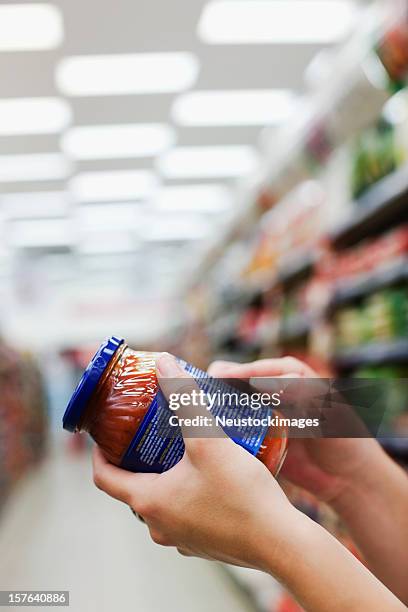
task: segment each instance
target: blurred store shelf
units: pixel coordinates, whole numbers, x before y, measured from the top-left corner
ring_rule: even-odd
[[[379,290],[408,280],[408,258],[401,258],[394,263],[386,265],[381,269],[375,270],[363,276],[340,282],[335,289],[329,305],[329,310],[334,310],[338,308]]]
[[[352,245],[361,240],[385,229],[392,224],[407,218],[408,178],[408,166],[403,166],[401,169],[383,179],[373,186],[354,203],[354,211],[349,219],[332,232],[331,239],[335,247],[339,249]]]
[[[395,342],[372,343],[349,349],[345,349],[336,353],[333,359],[335,366],[340,370],[347,370],[363,366],[389,364],[408,364],[408,338],[394,341]]]
[[[313,326],[313,322],[304,314],[298,315],[293,315],[282,322],[281,328],[279,332],[279,341],[281,344],[285,344],[294,340],[304,337],[309,333]]]
[[[278,269],[277,279],[278,283],[286,286],[298,281],[307,276],[312,270],[318,259],[318,255],[307,249],[306,251],[301,252],[291,258],[287,263],[283,262]]]

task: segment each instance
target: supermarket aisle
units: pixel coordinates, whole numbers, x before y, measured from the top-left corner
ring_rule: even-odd
[[[72,460],[54,455],[35,473],[22,482],[7,506],[0,522],[0,550],[8,553],[0,556],[0,589],[70,590],[72,612],[125,612],[129,611],[158,612],[176,610],[180,612],[251,612],[249,605],[216,565],[197,560],[185,559],[172,550],[153,546],[148,537],[146,528],[136,520],[128,509],[95,489],[91,482],[90,465],[87,458]]]

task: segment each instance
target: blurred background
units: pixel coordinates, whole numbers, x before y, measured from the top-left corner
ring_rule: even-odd
[[[0,2],[0,390],[0,589],[69,589],[74,612],[143,610],[296,612],[300,609],[272,579],[257,572],[180,558],[175,552],[152,546],[145,530],[124,507],[105,497],[91,485],[88,440],[61,432],[61,417],[76,382],[99,343],[112,334],[123,336],[133,348],[171,351],[204,369],[215,357],[243,361],[292,353],[308,362],[323,376],[349,375],[393,380],[383,444],[405,466],[408,461],[408,418],[398,381],[408,377],[408,5],[404,0],[175,0],[166,3],[155,0],[57,0],[48,3]],[[353,544],[335,516],[303,492],[285,485],[293,501],[353,549]]]

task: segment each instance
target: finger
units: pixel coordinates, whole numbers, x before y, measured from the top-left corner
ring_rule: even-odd
[[[160,530],[156,529],[155,528],[150,526],[149,529],[150,536],[154,543],[164,547],[168,547],[175,546],[175,544],[172,539],[172,538],[167,535]]]
[[[222,378],[224,371],[230,369],[234,366],[239,365],[237,363],[229,361],[218,360],[213,362],[209,365],[207,370],[208,374],[213,377]]]
[[[179,554],[185,557],[191,557],[198,558],[206,560],[213,560],[212,558],[208,556],[184,547],[177,547]]]
[[[188,454],[193,452],[198,448],[200,439],[207,438],[224,438],[226,433],[212,421],[211,414],[205,401],[205,397],[193,377],[186,372],[173,356],[166,353],[163,353],[158,360],[156,366],[158,379],[161,389],[167,400],[173,400],[177,406],[176,416],[178,417],[187,453]],[[193,419],[196,417],[201,417],[206,420],[202,426],[192,425],[185,423],[184,419]]]
[[[158,475],[156,474],[136,474],[119,468],[111,464],[107,461],[99,447],[95,446],[93,453],[93,476],[95,485],[100,489],[112,497],[118,500],[128,504],[137,512],[141,511],[144,504],[149,493],[149,486]]]
[[[296,373],[291,372],[282,376],[277,376],[272,378],[254,377],[250,378],[250,384],[259,391],[271,394],[275,392],[279,393],[281,400],[280,408],[279,409],[283,417],[297,418],[299,419],[308,418],[312,419],[320,417],[320,413],[319,408],[327,395],[328,389],[327,385],[322,379],[300,376]],[[312,431],[313,435],[317,435],[318,431],[315,427]],[[309,430],[307,437],[311,436]]]
[[[299,375],[295,373],[289,373],[282,376],[269,377],[255,376],[250,378],[249,381],[250,385],[260,391],[271,392],[277,389],[286,388],[291,382],[285,383],[286,379],[298,379]]]
[[[185,557],[192,557],[194,556],[192,552],[189,550],[185,548],[179,547],[177,547],[179,554]]]
[[[217,373],[217,377],[234,378],[270,377],[285,376],[289,374],[293,374],[302,377],[315,377],[314,371],[308,366],[295,358],[287,356],[288,357],[266,359],[260,360],[245,364],[232,363],[226,362],[216,362],[211,369],[211,373],[214,377],[214,368]]]

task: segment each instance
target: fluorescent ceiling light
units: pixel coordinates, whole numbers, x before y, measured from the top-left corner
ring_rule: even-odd
[[[55,217],[67,215],[69,204],[66,192],[24,192],[22,193],[13,193],[2,195],[1,199],[4,216],[9,219],[33,218],[40,217]]]
[[[195,147],[182,147],[176,148],[161,156],[158,161],[158,168],[163,176],[170,179],[197,178],[236,177],[248,174],[255,170],[259,160],[256,150],[251,146],[217,146]]]
[[[61,131],[67,127],[71,120],[71,110],[67,103],[61,99],[57,98],[17,98],[15,99],[4,99],[0,100],[0,135],[23,135],[57,133]]]
[[[155,53],[120,55],[114,55],[74,56],[63,59],[57,67],[56,80],[61,91],[65,94],[73,96],[114,95],[133,94],[145,94],[168,93],[186,90],[192,86],[197,78],[199,66],[198,61],[193,54],[185,52],[175,53]]]
[[[106,125],[75,127],[69,130],[62,138],[61,145],[64,152],[77,160],[99,159],[147,157],[154,156],[170,148],[175,142],[175,130],[166,124],[124,124],[122,125]]]
[[[72,179],[70,183],[70,188],[73,195],[78,202],[105,202],[115,200],[130,200],[145,199],[151,196],[157,185],[157,179],[153,172],[146,170],[120,170],[116,171],[102,171],[81,173]]]
[[[172,115],[176,122],[184,126],[260,125],[277,124],[288,118],[293,109],[295,97],[292,92],[285,90],[240,90],[236,91],[197,91],[179,96],[173,104]]]
[[[98,254],[131,252],[137,249],[138,243],[135,235],[127,231],[107,231],[104,233],[88,234],[85,239],[78,244],[78,249],[81,254],[86,255],[93,255]]]
[[[180,211],[206,213],[222,213],[230,209],[232,203],[230,190],[226,187],[222,185],[204,184],[197,184],[195,185],[167,186],[159,190],[153,201],[153,203],[157,209],[165,211]]]
[[[137,204],[127,204],[120,203],[116,204],[102,204],[100,205],[94,204],[77,207],[77,217],[78,225],[84,232],[97,232],[102,230],[117,229],[130,229],[135,228],[137,220],[137,216],[139,208]]]
[[[256,44],[279,43],[329,43],[341,40],[349,33],[357,13],[356,5],[348,0],[214,0],[204,7],[198,26],[198,33],[203,42],[215,44]]]
[[[14,182],[41,181],[65,179],[71,171],[71,167],[66,158],[60,154],[33,154],[29,155],[0,155],[0,182]]]
[[[31,248],[36,247],[40,248],[68,246],[72,246],[72,226],[68,220],[52,219],[43,219],[39,220],[21,221],[12,223],[8,230],[7,236],[10,244],[15,247],[26,248]]]
[[[201,240],[207,238],[213,226],[201,217],[187,217],[183,214],[176,217],[172,216],[162,219],[147,221],[140,239],[147,242],[188,241]]]
[[[124,254],[112,252],[103,254],[93,253],[91,248],[91,252],[85,252],[83,257],[80,260],[80,265],[83,270],[87,272],[102,272],[106,273],[119,272],[130,272],[134,271],[136,260],[136,255],[130,256],[128,253]]]
[[[61,44],[63,37],[63,25],[60,11],[54,6],[50,4],[5,4],[0,6],[0,51],[17,51],[40,50],[53,49]]]

